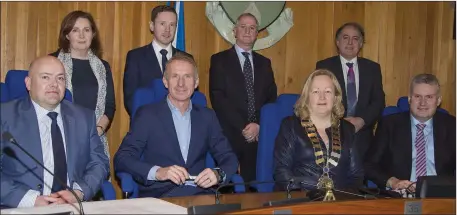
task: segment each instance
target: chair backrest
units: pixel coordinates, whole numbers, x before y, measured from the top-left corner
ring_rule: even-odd
[[[400,97],[397,101],[397,107],[400,108],[401,112],[405,112],[410,110],[409,102],[408,101],[408,97],[406,96],[402,96],[404,97]],[[450,113],[446,110],[442,108],[438,107],[437,110],[437,111],[448,114]]]
[[[258,181],[273,181],[274,161],[274,148],[276,137],[279,131],[282,120],[286,117],[294,114],[294,106],[299,97],[299,94],[283,94],[278,97],[276,102],[264,105],[261,109],[260,122],[259,142],[258,147],[257,156],[256,179]],[[275,184],[260,184],[255,186],[258,192],[272,192]]]
[[[133,97],[132,108],[132,120],[138,108],[144,105],[153,103],[158,102],[165,98],[168,94],[168,90],[164,85],[162,79],[153,79],[148,87],[144,88],[140,88],[136,90]],[[207,101],[206,96],[202,93],[198,91],[194,91],[194,92],[191,98],[192,103],[202,106],[207,107]]]
[[[2,84],[2,97],[1,102],[4,102],[20,98],[28,95],[28,91],[25,84],[25,81],[24,81],[28,74],[28,70],[9,70],[5,78],[5,84]],[[64,99],[69,101],[71,102],[73,101],[71,92],[67,89],[65,91]],[[4,100],[4,94],[3,89],[5,89],[6,96]]]
[[[5,102],[9,101],[9,95],[7,85],[5,83],[1,82],[0,85],[0,102]]]
[[[8,100],[13,100],[19,98],[20,98],[28,94],[28,92],[25,83],[25,79],[28,75],[28,71],[26,70],[9,70],[6,75],[5,79],[5,83],[8,89]]]
[[[396,106],[388,106],[386,107],[385,107],[383,111],[382,116],[385,116],[393,114],[402,112],[400,108]]]

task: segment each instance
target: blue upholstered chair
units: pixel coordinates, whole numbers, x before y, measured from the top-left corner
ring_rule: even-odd
[[[9,95],[7,85],[5,83],[1,82],[0,85],[0,102],[5,102],[9,101]]]
[[[294,106],[299,97],[299,94],[283,94],[278,97],[276,102],[264,105],[261,109],[259,139],[257,156],[256,181],[273,181],[274,161],[274,148],[276,137],[279,131],[282,120],[286,117],[293,115]],[[269,184],[263,184],[253,185],[257,190],[259,192],[272,192],[274,187],[274,182]]]

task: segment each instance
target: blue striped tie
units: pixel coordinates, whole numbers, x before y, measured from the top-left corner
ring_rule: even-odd
[[[346,86],[347,90],[347,116],[349,116],[350,117],[355,115],[356,106],[357,102],[357,96],[356,87],[355,76],[353,68],[353,63],[346,63],[346,64],[349,68],[347,76],[347,82]]]

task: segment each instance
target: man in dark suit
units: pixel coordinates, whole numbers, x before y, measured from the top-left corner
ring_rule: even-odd
[[[72,188],[81,200],[90,200],[99,190],[103,181],[107,178],[109,170],[109,161],[104,152],[104,147],[97,133],[94,112],[66,101],[62,101],[65,91],[65,74],[63,65],[57,58],[49,56],[36,59],[31,65],[28,76],[25,80],[30,95],[1,105],[1,133],[9,132],[19,144],[42,163],[48,169],[53,172],[55,176],[51,175],[36,163],[15,145],[7,140],[2,140],[1,197],[1,207],[23,207],[42,206],[51,204],[70,203],[77,203],[76,199],[65,187],[58,183],[59,179]]]
[[[409,95],[410,111],[391,115],[384,117],[378,124],[374,143],[370,149],[370,155],[366,160],[365,169],[367,179],[371,180],[381,188],[387,187],[396,190],[407,189],[411,184],[411,190],[415,191],[415,183],[419,176],[432,175],[444,175],[451,176],[455,174],[456,162],[456,118],[446,113],[436,111],[441,102],[440,87],[438,80],[433,74],[421,74],[414,77],[411,82]]]
[[[257,146],[259,130],[260,111],[261,107],[267,103],[274,102],[277,97],[277,88],[275,82],[270,60],[252,50],[255,41],[258,33],[257,29],[258,25],[257,19],[252,14],[246,13],[241,15],[237,20],[234,32],[236,39],[236,43],[232,48],[213,55],[211,58],[209,87],[210,87],[210,97],[212,105],[217,115],[225,134],[229,140],[237,155],[240,162],[240,173],[244,180],[248,181],[255,180],[256,176],[256,168]]]
[[[337,30],[335,35],[336,45],[340,54],[326,59],[316,62],[316,69],[327,69],[333,72],[336,76],[342,88],[343,94],[343,104],[345,108],[345,119],[352,123],[355,127],[357,132],[355,144],[358,151],[362,159],[366,156],[366,152],[371,144],[374,126],[382,114],[382,111],[385,106],[385,95],[383,90],[381,70],[379,64],[370,60],[357,56],[362,47],[365,39],[363,27],[357,23],[346,23]]]
[[[154,36],[152,43],[136,49],[131,50],[127,53],[123,84],[124,100],[124,105],[128,114],[131,116],[133,97],[136,89],[149,86],[153,79],[162,79],[165,64],[172,56],[181,51],[172,46],[175,35],[177,23],[177,15],[175,10],[172,6],[159,5],[152,10],[151,14],[150,29]]]
[[[190,98],[198,84],[198,76],[196,64],[192,58],[183,54],[177,54],[170,59],[166,65],[166,70],[163,81],[169,92],[167,98],[159,103],[142,106],[135,115],[130,129],[114,158],[115,172],[126,172],[132,175],[134,179],[140,183],[139,196],[144,197],[161,197],[186,196],[212,192],[209,188],[224,181],[236,172],[238,161],[221,129],[215,114],[212,110],[192,103]],[[208,152],[215,158],[219,168],[213,169],[205,168],[205,159]]]

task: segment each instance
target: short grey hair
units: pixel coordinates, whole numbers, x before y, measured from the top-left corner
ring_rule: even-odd
[[[170,70],[170,64],[175,61],[183,61],[188,63],[192,65],[194,72],[194,76],[195,80],[198,80],[199,76],[198,74],[197,65],[193,57],[186,53],[180,52],[178,52],[170,58],[167,62],[165,68],[164,76],[168,81],[168,72],[166,71]]]
[[[440,95],[440,86],[439,81],[435,75],[431,74],[423,73],[425,74],[419,74],[413,77],[410,83],[410,95],[412,94],[414,85],[419,84],[427,84],[438,87],[438,90],[437,94]]]
[[[250,13],[244,13],[242,14],[238,17],[236,21],[235,26],[238,26],[239,24],[239,20],[240,22],[241,18],[246,17],[252,17],[256,22],[256,28],[258,31],[259,25],[257,18],[252,14]]]

